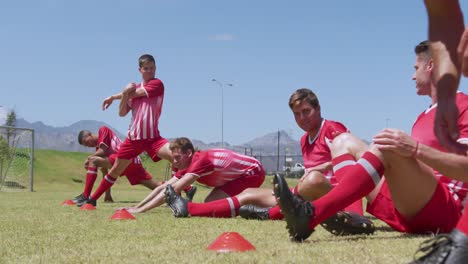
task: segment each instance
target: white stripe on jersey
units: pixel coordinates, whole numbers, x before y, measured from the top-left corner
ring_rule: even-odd
[[[143,133],[142,138],[147,138],[147,115],[148,105],[144,104],[146,105],[143,105],[143,110],[142,110],[144,114],[143,114],[141,118],[142,126],[141,125],[143,131],[141,132]]]

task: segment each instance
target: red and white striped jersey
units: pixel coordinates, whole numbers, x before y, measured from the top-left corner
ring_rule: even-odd
[[[121,140],[112,130],[105,126],[101,126],[98,132],[98,140],[96,150],[98,149],[100,144],[103,143],[107,145],[112,154],[117,152],[122,142]]]
[[[422,113],[418,117],[413,125],[411,134],[412,138],[425,145],[432,147],[441,151],[448,152],[445,148],[440,145],[433,131],[437,104],[427,109]],[[458,142],[466,144],[468,143],[468,95],[467,95],[458,91],[456,99],[456,103],[459,111],[458,125],[460,132]],[[468,183],[452,179],[443,175],[436,171],[434,171],[436,175],[442,183],[446,185],[456,194],[456,198],[462,199],[464,206],[467,201],[464,201],[467,196],[468,190]]]
[[[161,114],[164,96],[164,86],[161,80],[157,79],[152,79],[145,84],[141,83],[137,85],[137,89],[144,89],[146,96],[133,98],[128,101],[128,105],[132,111],[132,120],[128,132],[128,138],[132,140],[151,139],[160,137],[158,126],[159,118]]]
[[[98,132],[98,138],[96,150],[98,149],[101,143],[102,143],[106,144],[111,152],[110,155],[113,154],[117,153],[118,149],[119,149],[122,142],[120,138],[109,128],[105,126],[101,126]],[[138,155],[133,161],[133,163],[137,164],[141,164],[143,162],[142,161]]]
[[[343,124],[335,121],[326,120],[324,119],[321,124],[321,126],[317,134],[314,138],[311,138],[308,132],[307,132],[302,136],[300,141],[304,165],[306,169],[314,167],[330,161],[332,160],[330,148],[329,147],[334,138],[340,134],[349,131]],[[333,174],[332,169],[323,173],[326,178],[330,181],[332,185],[336,185],[337,181]]]
[[[244,175],[255,174],[259,174],[263,169],[262,165],[255,158],[239,154],[233,151],[224,149],[210,149],[212,150],[197,151],[193,156],[191,164],[187,169],[176,172],[176,177],[179,178],[187,174],[193,175],[198,177],[197,181],[211,187],[218,187],[223,185]]]

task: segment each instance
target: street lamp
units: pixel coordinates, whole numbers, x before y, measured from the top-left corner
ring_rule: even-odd
[[[233,84],[227,83],[225,84],[214,78],[212,78],[211,82],[215,82],[220,86],[221,90],[221,140],[222,148],[224,148],[224,112],[224,105],[223,107],[224,102],[223,89],[225,85],[233,87]]]

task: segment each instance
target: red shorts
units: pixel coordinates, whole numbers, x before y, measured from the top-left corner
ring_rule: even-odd
[[[122,173],[120,176],[126,176],[131,185],[136,185],[140,183],[145,180],[151,180],[152,176],[144,169],[141,163],[138,162],[142,161],[139,158],[137,163],[134,158],[132,161]],[[111,164],[115,164],[114,163],[117,157],[117,154],[113,154],[109,156],[109,160]]]
[[[422,234],[433,233],[449,233],[456,225],[461,216],[463,207],[459,199],[455,199],[446,186],[439,182],[438,183],[431,199],[421,211],[412,219],[408,220],[398,212],[393,203],[388,187],[387,182],[384,182],[374,201],[367,204],[367,212],[375,216],[385,222],[394,229],[401,232]]]
[[[244,175],[221,186],[217,187],[216,188],[223,191],[231,197],[236,195],[248,188],[258,188],[263,184],[265,177],[265,173],[262,167],[260,166],[258,172],[257,170],[255,174]]]
[[[124,142],[121,144],[119,149],[117,153],[117,157],[121,159],[125,159],[130,160],[136,157],[145,151],[151,158],[155,163],[162,159],[157,156],[158,151],[167,143],[170,143],[167,139],[160,137],[154,139],[132,140],[126,138]]]

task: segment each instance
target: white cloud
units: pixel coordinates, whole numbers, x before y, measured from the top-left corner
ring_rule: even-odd
[[[221,33],[223,34],[218,34],[211,36],[210,35],[210,40],[221,41],[230,41],[234,40],[234,35],[227,33]]]

